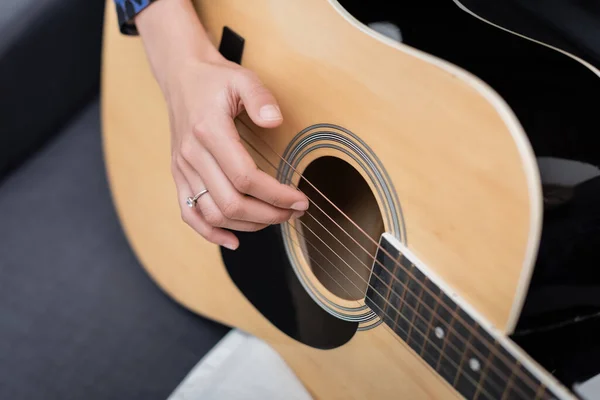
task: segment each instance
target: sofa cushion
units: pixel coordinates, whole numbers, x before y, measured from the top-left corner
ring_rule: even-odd
[[[111,201],[102,161],[98,103],[94,102],[79,115],[56,140],[0,184],[0,399],[165,399],[208,350],[227,332],[227,328],[192,314],[168,298],[148,277],[132,253],[118,223]]]
[[[0,178],[38,148],[70,118],[97,94],[100,70],[101,40],[104,0],[2,0],[0,4]]]

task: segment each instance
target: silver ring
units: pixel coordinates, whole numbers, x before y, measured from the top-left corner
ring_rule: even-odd
[[[191,208],[193,208],[196,206],[197,202],[200,197],[208,192],[208,189],[204,189],[193,197],[188,197],[186,201],[187,205]]]

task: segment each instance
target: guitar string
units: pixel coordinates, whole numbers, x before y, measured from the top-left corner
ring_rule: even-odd
[[[402,284],[402,282],[393,275],[391,274],[389,270],[376,259],[363,247],[346,231],[338,224],[326,213],[311,199],[309,197],[309,199],[313,205],[326,216],[343,232],[347,235],[356,243],[376,262],[394,278],[394,279]],[[523,372],[519,371],[518,372],[517,377],[530,388],[534,391],[538,385],[531,381],[528,376],[523,374]],[[486,346],[491,353],[495,354],[497,358],[504,363],[506,367],[510,369],[510,365],[506,365],[509,363],[504,356],[493,348],[490,349],[486,344]],[[255,152],[259,155],[265,159],[270,166],[277,170],[277,167],[272,164],[267,158],[250,143],[246,139],[242,137]],[[356,224],[340,210],[336,207],[334,203],[333,203],[317,189],[315,188],[316,191],[339,211],[343,215],[349,220],[356,226]],[[486,340],[481,337],[477,332],[471,329],[468,325],[464,324],[463,323],[463,327],[472,334],[474,333],[475,335],[481,339],[484,343],[485,344]],[[439,297],[431,292],[428,288],[423,285],[418,281],[416,281],[422,288],[423,289],[430,293],[434,298],[438,298],[439,300]],[[408,273],[408,275],[414,277],[402,264],[395,262],[398,266],[404,269],[404,271]],[[294,168],[290,166],[294,171],[297,174],[303,179],[309,183],[314,189],[314,186],[303,176],[297,172]],[[448,310],[450,312],[452,312],[445,303],[442,302],[442,306]],[[379,246],[376,246],[381,249],[385,252],[393,259],[393,258],[386,250]],[[466,340],[462,335],[460,337],[464,343]],[[479,355],[483,357],[480,352],[476,349],[474,349]],[[461,317],[457,315],[458,319],[464,322]],[[452,327],[449,328],[452,329],[457,333],[459,333]],[[351,255],[352,253],[355,257],[357,256],[350,251]],[[352,267],[351,269],[356,273],[356,272]],[[314,220],[314,216],[313,216],[309,213]],[[344,262],[343,258],[338,255]],[[329,233],[333,236],[334,236],[330,231]],[[496,369],[494,365],[494,368],[497,372],[497,367]],[[294,187],[294,184],[290,186]],[[377,277],[377,278],[381,280],[381,278]],[[527,379],[523,379],[524,376]],[[284,160],[286,163],[288,162]],[[380,293],[377,294],[381,295]],[[296,189],[298,189],[297,186]],[[418,298],[417,301],[419,301]],[[540,384],[542,384],[541,381]]]
[[[343,262],[365,283],[378,295],[392,308],[400,315],[400,311],[368,282],[337,253],[317,234],[303,222],[299,220],[297,221],[305,227],[335,255]],[[466,338],[450,323],[440,318],[441,323],[448,328],[448,331],[453,331],[458,339],[465,345],[470,347],[473,352],[482,360],[487,358]],[[406,305],[412,309],[415,313],[423,322],[428,323],[417,311],[418,306],[425,308],[434,315],[437,313],[425,302],[420,302],[420,296],[413,292],[408,285],[400,281],[402,287],[406,291],[414,296],[417,302],[416,308],[407,303]],[[502,379],[509,378],[501,372],[495,365],[491,364],[489,367]],[[326,231],[332,236],[336,237],[311,214],[307,212],[308,215],[320,225]],[[390,284],[389,290],[401,299],[404,297],[392,289]],[[337,241],[358,259],[340,240]],[[384,284],[387,285],[377,274],[372,274]],[[315,248],[324,258],[331,263],[319,250]],[[291,226],[300,234],[293,224],[286,222]],[[346,279],[350,280],[347,276],[342,274]],[[306,240],[306,235],[302,235]],[[529,387],[533,390],[534,388]],[[369,271],[371,270],[367,267]]]
[[[427,343],[439,351],[440,356],[439,361],[443,357],[455,367],[457,372],[455,380],[459,377],[461,369],[463,371],[463,376],[468,379],[475,388],[483,392],[490,399],[494,399],[485,388],[477,381],[465,373],[461,366],[460,366],[447,355],[443,352],[441,348],[430,339],[414,324],[405,316],[397,313],[406,320],[411,328],[415,328],[420,332],[424,339],[422,351],[425,351],[425,346]],[[410,347],[409,341],[409,332],[399,326],[396,326],[407,336],[407,340],[403,341],[394,330],[384,323],[387,332],[393,336],[397,341]],[[352,295],[323,267],[310,255],[305,254],[308,258],[318,266],[322,270],[343,290],[350,296]],[[331,263],[334,268],[360,291],[363,291],[336,267],[334,263],[322,254],[305,236],[298,232],[312,246],[322,255],[324,259]],[[488,381],[493,388],[501,393],[505,391],[490,381]],[[372,303],[385,315],[387,315],[383,309],[375,303]],[[301,246],[289,235],[285,235],[296,245]],[[423,358],[416,350],[411,347],[414,352],[418,354],[421,359]],[[353,301],[360,305],[358,299]],[[480,380],[484,378],[483,372]],[[450,341],[445,342],[453,345]],[[442,375],[436,370],[440,376]],[[526,395],[523,399],[527,399]]]
[[[238,118],[241,123],[260,140],[278,157],[291,168],[293,172],[310,185],[314,190],[337,210],[343,217],[349,221],[380,250],[393,260],[394,258],[386,249],[382,247],[354,221],[341,210],[306,178],[300,173],[286,160],[248,126],[242,119]],[[309,198],[310,202],[329,219],[345,234],[351,239],[367,254],[387,272],[391,274],[391,278],[401,283],[398,279],[351,235],[345,230],[330,216],[321,209],[313,200]],[[393,262],[400,267],[410,276],[415,279],[418,284],[431,295],[435,298],[440,300],[441,305],[449,311],[451,311],[446,304],[442,302],[438,295],[433,294],[430,290],[417,280],[416,277],[401,264],[395,261]],[[277,171],[277,167],[251,143],[241,135],[240,136],[250,147]],[[487,346],[489,350],[509,368],[511,363],[504,355],[495,349]],[[519,378],[531,388],[535,390],[537,384],[521,371],[519,371]],[[457,316],[467,331],[474,334],[483,342],[487,341],[474,330],[458,315]],[[290,185],[298,190],[300,188]]]
[[[328,248],[332,254],[336,256],[358,275],[358,277],[380,297],[383,299],[384,303],[394,310],[398,315],[404,317],[411,328],[414,327],[418,328],[416,324],[409,321],[394,304],[389,301],[368,282],[346,263],[345,260],[325,243],[322,238],[317,235],[314,231],[303,222],[297,220]],[[397,306],[401,308],[403,306],[408,308],[427,325],[429,323],[417,310],[419,306],[426,308],[431,312],[433,318],[436,314],[432,308],[424,302],[420,302],[419,298],[415,293],[411,291],[407,284],[404,288],[413,295],[417,303],[415,307],[409,304],[407,298],[395,293],[404,304]],[[345,278],[355,287],[359,290],[360,294],[364,296],[364,292],[309,240],[304,233],[300,232],[292,223],[285,222],[290,226],[300,235],[327,261]],[[469,347],[482,361],[487,358],[467,339],[462,336],[452,325],[439,317],[439,321],[443,323],[448,329],[454,331],[455,335],[464,345]],[[501,380],[507,380],[510,378],[504,374],[495,365],[491,364],[489,366]],[[458,354],[463,354],[451,341],[447,342]],[[384,316],[390,317],[378,304],[373,303],[383,312]],[[519,387],[515,387],[526,398],[528,398]],[[305,254],[312,260],[315,261],[310,255]],[[427,339],[425,334],[419,330],[423,335],[425,339]],[[535,391],[535,388],[529,388]],[[339,285],[335,279],[333,280]],[[399,325],[395,324],[396,328]],[[489,374],[485,374],[489,377]],[[287,236],[291,238],[288,234]]]
[[[394,258],[386,249],[382,247],[354,221],[349,217],[333,202],[318,189],[305,177],[300,173],[286,160],[280,155],[263,139],[255,132],[240,118],[237,119],[261,141],[266,145],[268,149],[291,168],[293,172],[306,182],[322,197],[338,211],[343,217],[349,221],[380,250],[393,260]],[[330,216],[319,207],[310,197],[309,201],[341,230],[345,234],[351,239],[367,254],[387,272],[391,275],[394,280],[399,281],[397,277],[392,274],[390,270],[383,265],[351,235],[345,230]],[[254,147],[247,139],[240,135],[241,138],[259,155],[277,171],[278,169],[269,159]],[[470,327],[459,315],[458,317],[466,329],[477,336],[480,340],[484,341],[486,340]],[[503,362],[509,366],[510,361],[505,358],[504,355],[493,349],[491,349],[497,357],[503,360]],[[394,261],[395,264],[400,267],[410,276],[415,279],[417,278],[399,262]],[[524,375],[520,378],[525,378],[529,385],[537,386],[535,382],[531,381],[527,375]],[[439,297],[432,293],[426,286],[422,288],[435,298]],[[446,310],[451,311],[446,304],[442,302],[442,305]],[[423,285],[417,280],[417,282],[421,287]],[[290,184],[290,186],[295,187],[298,191],[300,189]]]
[[[368,282],[338,254],[325,243],[322,238],[318,235],[302,221],[298,221],[326,246],[336,256],[350,268],[367,286],[372,288],[375,294],[382,298],[384,302],[397,312],[397,314],[406,320],[411,328],[415,327],[419,333],[423,334],[424,340],[433,344],[421,330],[415,324],[410,322],[405,315],[402,314],[399,309],[390,302]],[[293,224],[287,222],[295,231],[305,239],[308,244],[312,247],[339,272],[341,276],[345,278],[358,290],[361,295],[365,293],[307,238],[305,234],[301,233]],[[455,332],[455,336],[464,344],[470,348],[482,360],[486,358],[467,340],[457,331],[444,320],[439,320],[447,327]],[[406,300],[402,300],[403,304],[399,305],[400,307],[404,306],[415,312],[415,316],[419,317],[424,323],[428,323],[423,316],[418,313],[417,308],[409,304]],[[351,294],[312,257],[307,255],[315,263],[339,286],[348,294]],[[417,307],[420,305],[425,307],[431,311],[433,316],[435,314],[429,305],[425,303],[420,303],[417,296],[406,286],[404,286],[415,298],[418,303]],[[493,365],[489,365],[499,378],[505,380],[509,378]],[[462,352],[451,342],[447,343],[455,350],[458,355]],[[390,317],[378,304],[373,303],[383,312],[384,316]],[[528,398],[517,385],[515,388],[525,398]],[[498,390],[498,387],[489,380],[487,381]],[[486,375],[490,380],[489,374],[483,372],[483,379]],[[396,327],[407,333],[404,329],[396,325]],[[290,235],[286,235],[295,243],[299,245],[292,239]]]

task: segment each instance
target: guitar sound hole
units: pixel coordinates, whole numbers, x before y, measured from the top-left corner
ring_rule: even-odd
[[[354,167],[342,159],[330,156],[315,159],[302,174],[311,184],[301,179],[298,188],[311,199],[310,208],[300,220],[299,226],[302,249],[313,273],[324,287],[336,296],[349,300],[358,300],[364,298],[379,237],[384,232],[384,223],[376,199],[366,181]]]

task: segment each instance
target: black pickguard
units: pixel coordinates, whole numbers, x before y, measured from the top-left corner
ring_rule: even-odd
[[[551,157],[581,162],[594,167],[600,166],[600,100],[600,78],[578,62],[556,51],[496,28],[460,10],[452,0],[385,1],[341,0],[342,6],[364,23],[389,20],[399,26],[405,43],[462,67],[482,79],[503,97],[518,117],[532,144],[537,157]],[[545,206],[542,239],[530,290],[514,339],[543,365],[567,385],[600,372],[600,366],[580,361],[582,354],[595,352],[600,357],[600,317],[579,324],[545,331],[544,327],[600,311],[600,272],[596,255],[600,242],[600,177],[593,177],[571,187],[544,184]],[[241,246],[237,252],[224,251],[223,256],[229,272],[237,285],[257,308],[277,327],[295,339],[314,347],[329,348],[341,345],[352,337],[358,325],[339,321],[319,308],[304,291],[290,266],[275,227],[262,232],[240,235]],[[562,39],[557,29],[550,29],[540,21],[519,15],[511,29],[527,26],[529,36],[539,32],[539,40],[550,37],[552,43],[572,51],[578,50],[572,39]],[[470,0],[469,4],[493,22],[495,11],[502,21],[512,21],[509,13],[500,13],[502,2]],[[589,51],[579,51],[580,56],[591,55]],[[557,340],[564,344],[562,348],[555,346]],[[590,57],[589,62],[600,64]]]
[[[304,289],[294,272],[283,246],[281,229],[277,226],[271,226],[261,231],[252,233],[236,232],[241,246],[234,252],[221,248],[223,259],[229,274],[237,286],[254,306],[272,323],[283,332],[302,343],[318,348],[328,349],[337,347],[349,341],[358,328],[358,324],[343,321],[330,315],[314,302]],[[219,52],[230,61],[241,64],[245,39],[226,25],[223,29]]]
[[[312,347],[328,349],[340,346],[350,340],[356,331],[358,324],[343,321],[330,315],[314,302],[304,289],[295,274],[285,252],[279,226],[272,226],[255,233],[235,232],[240,241],[240,246],[236,251],[222,250],[223,260],[230,275],[238,287],[257,309],[279,329],[291,337]]]

